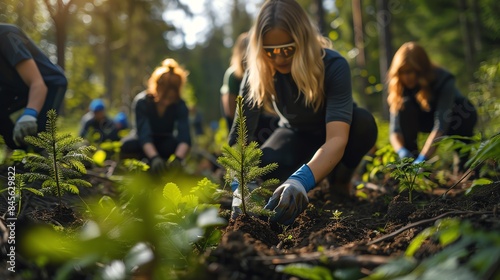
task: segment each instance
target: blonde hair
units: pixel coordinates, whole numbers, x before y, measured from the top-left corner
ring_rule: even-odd
[[[244,32],[239,35],[234,45],[232,50],[232,54],[230,64],[230,66],[234,68],[234,74],[238,79],[242,79],[243,76],[246,69],[246,57],[248,45],[249,38],[248,37],[248,33]]]
[[[425,50],[421,46],[414,42],[407,42],[401,46],[395,54],[388,72],[387,78],[388,98],[388,102],[391,112],[395,113],[402,109],[403,109],[403,97],[404,87],[400,79],[400,69],[404,67],[408,67],[416,73],[418,80],[418,84],[420,88],[416,95],[416,100],[421,108],[426,111],[430,111],[430,107],[429,102],[431,98],[431,91],[430,84],[435,79],[434,74],[435,65],[430,60]]]
[[[294,0],[268,0],[263,5],[251,30],[250,37],[248,59],[248,79],[250,90],[251,104],[264,107],[269,109],[272,96],[276,96],[273,77],[274,71],[262,48],[264,34],[274,28],[280,28],[289,33],[296,45],[296,51],[292,59],[291,74],[300,92],[304,94],[306,106],[310,106],[316,111],[322,106],[325,100],[324,88],[324,64],[322,60],[324,52],[323,48],[331,48],[331,42],[322,36],[299,4]]]
[[[180,99],[181,90],[187,81],[187,77],[189,72],[184,69],[173,59],[169,58],[163,60],[161,66],[157,67],[152,74],[148,80],[148,93],[154,96],[155,101],[158,101],[161,97],[161,95],[168,93],[174,93],[176,96],[176,100]]]

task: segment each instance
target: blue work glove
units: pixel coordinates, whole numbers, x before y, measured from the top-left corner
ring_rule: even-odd
[[[413,157],[413,155],[409,150],[404,147],[400,148],[397,152],[397,153],[400,159],[406,158]]]
[[[419,154],[419,155],[413,162],[413,164],[417,164],[427,160],[425,156],[421,154]]]
[[[232,206],[231,217],[232,219],[236,219],[240,214],[242,214],[241,206],[242,202],[242,198],[239,186],[239,183],[236,179],[232,181],[230,185],[233,192]],[[247,187],[251,193],[255,189],[259,186],[258,185],[256,181],[252,181],[248,183],[247,182]]]
[[[38,126],[37,123],[37,111],[31,108],[25,108],[25,109],[21,117],[17,121],[14,128],[13,133],[13,139],[16,145],[20,146],[25,144],[24,138],[27,136],[31,136],[36,135]]]
[[[307,192],[316,185],[313,173],[308,166],[304,164],[281,185],[275,190],[269,201],[264,208],[274,211],[275,213],[271,220],[285,225],[289,225],[304,211],[308,204]]]

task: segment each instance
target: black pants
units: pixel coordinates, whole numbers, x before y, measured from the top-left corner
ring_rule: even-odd
[[[404,109],[399,111],[401,132],[404,140],[404,147],[416,155],[419,153],[417,142],[417,137],[419,132],[431,132],[434,126],[434,112],[426,112],[421,109],[415,99],[411,98],[406,98],[403,103]],[[455,103],[451,110],[447,115],[445,121],[449,121],[448,129],[444,135],[473,136],[473,129],[477,121],[477,113],[475,108],[468,99],[464,98],[463,99]]]
[[[284,181],[303,164],[307,163],[321,146],[325,143],[326,135],[326,130],[313,132],[300,132],[287,128],[277,128],[261,148],[263,152],[262,161],[263,166],[274,162],[278,163],[278,168],[270,174],[265,176],[264,179],[275,178]],[[374,118],[367,110],[357,107],[353,108],[353,116],[347,145],[340,163],[351,169],[355,169],[361,161],[363,157],[374,145],[377,138],[378,130]]]
[[[4,139],[7,146],[12,149],[23,148],[16,145],[13,139],[14,122],[11,120],[10,115],[15,112],[27,106],[28,100],[28,95],[23,95],[13,99],[12,102],[4,102],[0,103],[0,134]],[[42,108],[37,117],[38,132],[44,131],[46,126],[47,118],[47,111],[54,109],[58,112],[63,101],[66,90],[65,85],[60,87],[48,88],[46,99]]]
[[[121,153],[121,158],[132,158],[141,159],[146,157],[142,147],[140,144],[136,134],[131,134],[122,139]],[[158,154],[164,159],[166,160],[173,154],[174,154],[179,142],[174,136],[164,136],[160,137],[153,137],[153,144],[157,150]]]

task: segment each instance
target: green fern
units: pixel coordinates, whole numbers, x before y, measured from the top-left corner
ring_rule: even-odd
[[[217,159],[219,163],[226,168],[225,180],[230,184],[235,179],[239,182],[240,192],[241,190],[242,210],[243,214],[247,215],[247,202],[255,202],[255,199],[252,200],[251,194],[248,188],[247,184],[252,181],[272,171],[278,167],[277,163],[269,164],[263,167],[259,167],[261,162],[262,152],[259,148],[257,142],[253,141],[248,143],[246,120],[242,109],[243,99],[240,95],[237,99],[237,117],[236,121],[237,127],[237,143],[232,147],[226,144],[222,148],[222,156]],[[263,191],[262,187],[266,186],[274,185],[279,182],[276,178],[264,181],[261,188],[255,190]],[[250,207],[248,210],[260,212],[265,212],[261,207]]]
[[[17,202],[17,215],[18,217],[22,208],[22,200],[23,196],[22,196],[25,191],[28,191],[34,194],[39,196],[43,196],[44,194],[40,191],[34,188],[28,187],[26,185],[26,174],[24,174],[16,173],[14,179],[14,184],[15,188],[5,188],[1,190],[0,189],[0,193],[7,191],[9,192],[9,197],[12,195],[16,198]],[[14,206],[15,202],[10,200],[6,203],[10,206],[10,205]]]
[[[90,183],[84,180],[77,178],[86,173],[86,168],[83,162],[93,162],[89,155],[96,149],[92,146],[87,146],[82,144],[84,140],[80,137],[74,137],[67,133],[62,134],[58,132],[57,121],[57,115],[55,110],[49,110],[47,113],[48,120],[47,121],[46,131],[41,132],[36,136],[26,136],[25,141],[30,144],[45,151],[45,155],[30,153],[24,158],[25,166],[32,171],[25,174],[30,182],[37,181],[43,181],[41,191],[55,194],[59,199],[59,205],[61,205],[61,198],[64,192],[79,193],[78,186],[87,187],[91,187]]]

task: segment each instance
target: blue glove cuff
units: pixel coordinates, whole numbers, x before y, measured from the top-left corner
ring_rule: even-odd
[[[407,157],[411,154],[409,150],[404,147],[401,148],[396,152],[401,159]]]
[[[36,118],[38,114],[38,113],[35,109],[29,108],[25,108],[23,114],[22,114],[23,116],[26,115],[32,116]]]
[[[425,155],[419,154],[419,155],[415,161],[417,163],[419,163],[425,161],[426,159]]]
[[[233,180],[230,184],[231,189],[233,192],[236,191],[239,186],[239,182],[237,180]]]
[[[307,192],[313,188],[316,184],[314,176],[311,170],[308,166],[308,165],[304,164],[295,172],[288,178],[290,179],[294,179],[300,182],[304,187],[306,191]]]

